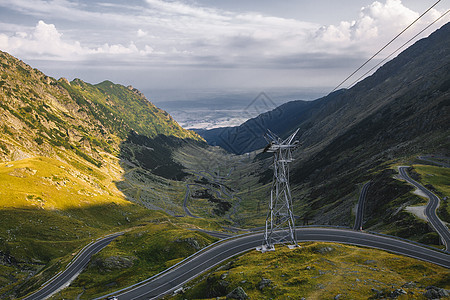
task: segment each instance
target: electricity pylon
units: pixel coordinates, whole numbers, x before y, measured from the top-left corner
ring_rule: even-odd
[[[298,247],[295,235],[295,223],[292,204],[292,198],[289,183],[289,172],[288,163],[292,162],[292,150],[298,146],[298,141],[293,141],[299,130],[298,128],[294,133],[290,135],[287,139],[283,140],[274,134],[269,130],[265,137],[269,143],[264,150],[264,152],[274,152],[274,171],[272,187],[270,195],[269,211],[266,219],[264,239],[262,247],[257,249],[263,252],[276,250],[274,245],[279,243],[288,244],[289,248]]]

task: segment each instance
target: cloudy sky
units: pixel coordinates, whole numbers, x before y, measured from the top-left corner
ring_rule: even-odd
[[[0,0],[0,49],[9,53],[54,77],[79,78],[91,83],[97,83],[107,79],[126,85],[130,84],[145,92],[148,98],[157,102],[164,100],[179,100],[190,91],[215,90],[250,90],[259,91],[280,88],[304,90],[313,89],[328,92],[437,0],[313,0],[128,0]],[[442,0],[439,4],[406,33],[400,41],[381,54],[380,59],[387,55],[450,8],[450,0]],[[424,33],[424,37],[450,20],[448,15]]]

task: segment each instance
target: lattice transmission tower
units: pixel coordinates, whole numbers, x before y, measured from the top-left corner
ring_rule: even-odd
[[[294,141],[294,139],[299,130],[299,128],[284,141],[269,130],[265,137],[269,143],[264,150],[264,152],[274,152],[274,168],[273,181],[271,190],[268,214],[266,219],[264,239],[262,247],[257,249],[263,252],[276,250],[274,244],[288,244],[288,248],[298,247],[295,234],[295,223],[293,211],[291,191],[289,184],[289,172],[288,163],[293,162],[292,154],[292,150],[298,146],[298,140]]]

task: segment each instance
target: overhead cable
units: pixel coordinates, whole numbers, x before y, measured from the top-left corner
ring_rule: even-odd
[[[443,0],[439,0],[435,3],[424,12],[409,25],[399,33],[385,45],[379,50],[371,57],[352,73],[331,91],[332,92],[336,91],[340,86],[341,86],[350,78],[361,69],[375,57],[382,51],[398,38],[401,35],[419,20],[440,2]]]
[[[351,87],[358,82],[368,74],[387,60],[393,55],[396,53],[421,34],[430,27],[441,19],[450,12],[450,10],[448,10],[438,18],[423,29],[418,33],[415,35],[401,46],[394,51],[388,56],[381,61],[376,65],[357,79],[351,84],[347,87],[349,88]]]

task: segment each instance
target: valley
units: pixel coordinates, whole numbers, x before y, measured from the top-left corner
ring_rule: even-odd
[[[291,101],[250,119],[239,126],[195,132],[184,129],[166,112],[156,107],[137,89],[107,81],[92,85],[81,80],[54,79],[5,52],[1,52],[0,117],[0,299],[24,299],[55,275],[69,266],[86,245],[111,234],[115,237],[99,247],[69,286],[54,293],[50,299],[90,299],[118,295],[120,299],[155,297],[200,299],[226,297],[239,287],[253,298],[294,297],[300,294],[312,299],[327,297],[357,298],[370,293],[371,297],[386,296],[396,292],[422,300],[433,285],[442,294],[449,288],[448,237],[441,240],[435,224],[413,214],[406,208],[422,206],[428,201],[406,181],[405,165],[410,177],[435,194],[429,202],[440,207],[425,210],[426,217],[434,219],[437,210],[441,235],[448,234],[449,210],[449,75],[450,50],[448,46],[450,23],[426,39],[421,40],[354,87],[337,91],[314,101]],[[290,252],[281,246],[273,253],[255,253],[263,238],[260,229],[265,225],[272,184],[272,155],[261,150],[267,143],[262,137],[269,128],[284,138],[298,128],[300,145],[293,153],[290,177],[297,238],[301,247]],[[363,192],[364,210],[358,213],[358,199]]]

